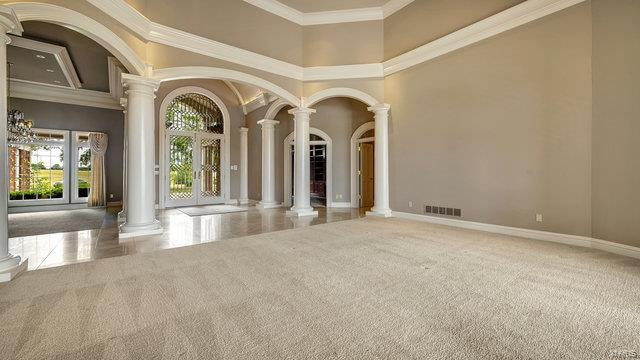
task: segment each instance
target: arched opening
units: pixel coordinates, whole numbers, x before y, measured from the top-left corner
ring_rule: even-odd
[[[332,207],[333,201],[331,196],[333,188],[333,142],[330,136],[325,132],[319,129],[311,127],[310,130],[310,185],[311,205],[314,207]],[[283,190],[284,196],[284,205],[288,207],[293,205],[294,195],[293,184],[295,184],[294,173],[294,133],[292,132],[284,139],[284,186]]]
[[[165,97],[161,105],[159,115],[159,132],[161,165],[160,170],[160,207],[173,207],[225,203],[229,198],[230,181],[229,176],[229,126],[230,118],[228,110],[220,98],[207,89],[196,87],[183,87],[174,90]]]
[[[356,129],[351,137],[350,146],[350,150],[351,154],[350,159],[351,169],[350,173],[351,189],[351,208],[371,208],[374,204],[375,164],[375,150],[374,146],[375,140],[375,123],[372,121],[363,124]]]

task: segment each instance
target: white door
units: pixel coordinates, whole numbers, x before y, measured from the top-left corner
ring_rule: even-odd
[[[184,131],[170,130],[166,134],[166,147],[165,162],[167,171],[165,177],[165,204],[169,207],[174,207],[221,203],[225,202],[223,191],[223,174],[222,167],[224,135]]]

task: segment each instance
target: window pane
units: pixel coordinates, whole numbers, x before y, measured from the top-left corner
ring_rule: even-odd
[[[44,144],[36,142],[28,144],[11,144],[9,148],[10,188],[10,200],[46,200],[63,198],[64,192],[64,171],[63,167],[64,159],[64,146],[62,142],[60,145],[53,145],[49,143]],[[48,137],[47,141],[51,141],[51,137]],[[64,141],[64,136],[60,135]]]
[[[76,153],[77,162],[76,166],[77,176],[77,192],[76,196],[81,199],[89,197],[91,173],[91,152],[87,136],[79,135],[77,139]]]
[[[166,128],[170,130],[200,131],[217,134],[224,134],[224,124],[222,112],[213,100],[203,95],[194,93],[177,96],[168,107],[166,115]]]

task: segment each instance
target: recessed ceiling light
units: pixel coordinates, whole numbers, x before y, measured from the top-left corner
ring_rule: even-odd
[[[47,72],[53,73],[55,71],[52,69],[46,69]]]
[[[44,59],[47,57],[43,55],[37,54],[36,57],[40,59]]]
[[[52,81],[57,84],[61,84],[61,82],[57,80]]]

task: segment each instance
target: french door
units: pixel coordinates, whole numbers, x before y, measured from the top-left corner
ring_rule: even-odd
[[[167,144],[165,158],[166,169],[164,194],[166,207],[174,207],[225,203],[225,197],[223,191],[223,175],[222,166],[224,136],[219,134],[213,134],[197,132],[170,130],[166,134],[165,144]]]

